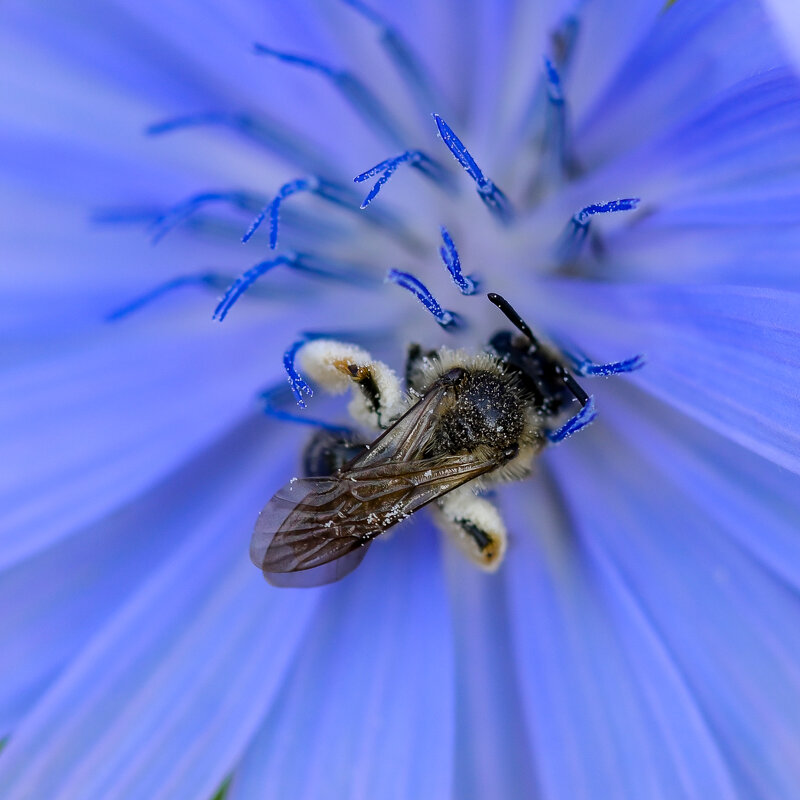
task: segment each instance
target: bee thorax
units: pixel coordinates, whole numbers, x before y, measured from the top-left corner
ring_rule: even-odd
[[[503,373],[487,371],[464,371],[456,387],[456,399],[452,406],[443,413],[437,425],[436,433],[432,445],[436,452],[442,454],[456,454],[473,451],[483,447],[502,452],[509,451],[517,445],[525,427],[524,403],[521,394]]]

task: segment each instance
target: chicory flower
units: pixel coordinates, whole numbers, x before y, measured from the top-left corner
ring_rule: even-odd
[[[800,402],[800,236],[800,84],[767,8],[755,0],[411,3],[346,0],[151,4],[82,0],[69,6],[6,2],[1,14],[4,366],[0,586],[2,616],[0,785],[6,798],[210,798],[223,784],[229,798],[787,798],[800,794],[799,542]],[[258,509],[295,472],[311,421],[342,422],[343,410],[318,395],[295,407],[281,355],[310,332],[351,338],[400,370],[408,342],[480,349],[502,322],[482,291],[505,294],[538,332],[604,362],[647,354],[644,368],[593,384],[598,420],[540,457],[536,476],[496,492],[511,536],[506,562],[496,575],[480,574],[446,543],[423,512],[372,549],[360,568],[338,585],[302,590],[270,588],[247,559],[247,544]]]

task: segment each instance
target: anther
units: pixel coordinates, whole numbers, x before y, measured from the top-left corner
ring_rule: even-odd
[[[583,377],[609,376],[619,374],[632,372],[644,366],[646,361],[644,355],[640,354],[619,361],[606,363],[595,363],[573,343],[559,341],[559,347],[562,353],[569,361],[574,372]]]
[[[242,294],[260,277],[278,265],[292,265],[296,260],[296,254],[279,255],[276,259],[261,261],[246,271],[232,283],[215,309],[212,319],[223,321],[232,307]]]
[[[247,270],[230,285],[214,311],[213,320],[223,321],[234,304],[252,285],[256,280],[277,266],[283,265],[317,278],[347,283],[351,285],[366,287],[374,287],[377,283],[375,277],[357,266],[307,253],[288,252],[273,259],[262,261]]]

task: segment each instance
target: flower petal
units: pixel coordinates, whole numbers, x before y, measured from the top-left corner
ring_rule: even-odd
[[[219,506],[247,480],[248,473],[260,474],[275,431],[261,417],[250,418],[148,492],[138,496],[121,509],[0,573],[0,605],[15,612],[0,616],[0,635],[7,657],[0,660],[0,733],[10,732],[59,673],[135,589],[154,570],[179,549],[194,530],[219,512]],[[220,473],[220,463],[228,466]]]
[[[505,582],[501,576],[483,574],[450,543],[445,543],[449,585],[452,596],[456,650],[456,770],[453,796],[461,800],[492,798],[532,798],[538,795],[532,755],[534,751],[520,703],[521,691],[511,638],[509,606],[506,596]]]
[[[507,566],[516,655],[521,674],[525,711],[535,745],[537,771],[543,799],[608,797],[687,798],[706,796],[730,798],[736,797],[721,752],[673,661],[621,582],[577,539],[559,502],[558,488],[541,476],[530,486],[515,488],[512,501],[518,508],[513,516]]]
[[[574,282],[551,284],[535,303],[540,319],[589,350],[594,357],[603,361],[640,352],[646,355],[647,365],[630,377],[637,384],[734,441],[796,473],[800,470],[800,294],[776,290],[730,287],[613,286]]]
[[[604,392],[602,421],[614,428],[614,435],[640,451],[640,457],[662,470],[679,489],[721,528],[766,568],[796,590],[800,591],[800,538],[797,534],[800,505],[797,500],[800,483],[796,475],[756,455],[640,391],[616,384],[611,397]]]
[[[2,426],[11,433],[5,445],[6,462],[15,466],[0,473],[2,533],[0,537],[0,564],[8,565],[97,519],[150,486],[234,424],[255,405],[253,396],[265,373],[256,352],[260,340],[254,335],[241,342],[241,359],[232,364],[229,344],[218,336],[209,318],[204,331],[182,332],[171,329],[173,324],[162,319],[161,324],[108,326],[88,342],[81,340],[63,346],[57,356],[20,367],[6,377],[7,392],[0,403]]]
[[[749,787],[752,796],[785,797],[793,794],[800,783],[800,679],[796,656],[800,649],[797,595],[740,547],[722,524],[696,503],[670,478],[667,469],[639,455],[648,442],[632,447],[622,442],[607,426],[599,424],[585,434],[581,448],[562,449],[550,459],[576,525],[580,544],[598,564],[614,564],[618,582],[625,586],[669,654],[739,785]],[[682,746],[685,760],[694,761],[693,748]],[[760,535],[768,537],[771,531],[761,528]],[[747,491],[747,487],[731,487],[732,491]]]
[[[448,604],[434,532],[429,525],[410,525],[396,532],[391,541],[375,543],[357,572],[332,588],[300,654],[279,703],[267,719],[236,773],[230,790],[229,799],[346,797],[352,800],[449,797],[452,779],[454,724],[453,661]]]
[[[786,46],[789,55],[794,61],[796,66],[800,71],[800,15],[796,4],[791,0],[765,0],[765,5],[770,11],[775,19],[777,32]]]
[[[296,592],[270,589],[246,557],[246,537],[255,512],[265,499],[263,475],[251,468],[241,485],[232,490],[180,551],[142,587],[94,638],[21,725],[0,757],[0,781],[8,798],[46,797],[51,798],[210,797],[234,766],[271,703],[322,593],[316,591]]]

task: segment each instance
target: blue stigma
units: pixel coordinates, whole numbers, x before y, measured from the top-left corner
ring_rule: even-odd
[[[587,402],[576,415],[571,418],[563,425],[555,431],[548,431],[546,434],[548,439],[551,443],[556,444],[566,439],[587,426],[594,421],[597,415],[593,397],[590,396]]]
[[[403,148],[406,140],[401,127],[386,108],[364,83],[347,71],[335,69],[313,58],[285,53],[256,42],[253,47],[256,54],[273,57],[283,62],[316,71],[329,79],[356,112],[394,147]]]
[[[308,342],[308,339],[301,339],[293,343],[285,352],[283,356],[283,364],[289,383],[292,393],[297,403],[300,408],[306,408],[306,404],[303,398],[303,393],[309,397],[313,397],[313,391],[296,370],[294,364],[296,355],[300,348]]]
[[[458,326],[458,318],[455,313],[442,308],[424,284],[412,275],[392,268],[387,275],[388,280],[413,293],[420,302],[433,316],[439,325],[445,328],[452,328]]]
[[[575,229],[580,229],[584,230],[588,228],[591,217],[598,214],[612,213],[637,209],[640,201],[640,198],[624,198],[597,204],[590,204],[582,209],[572,217],[572,223]]]
[[[378,13],[359,0],[341,0],[347,5],[352,8],[364,18],[377,27],[380,33],[380,43],[409,90],[418,108],[423,115],[427,115],[432,108],[447,108],[441,95],[434,85],[427,71],[397,29]]]
[[[295,264],[297,259],[297,254],[281,255],[271,260],[266,260],[258,263],[246,271],[235,280],[227,290],[215,310],[212,318],[219,321],[223,321],[232,307],[241,295],[260,277],[275,267],[281,265],[289,266]]]
[[[242,238],[243,243],[247,243],[258,229],[268,213],[270,217],[269,245],[271,249],[275,249],[277,244],[280,203],[285,199],[299,192],[316,192],[320,183],[318,179],[312,177],[292,181],[285,184],[281,187],[273,200],[262,209]]]
[[[152,223],[153,233],[152,240],[154,244],[158,242],[170,231],[202,207],[211,203],[228,203],[237,208],[248,211],[259,201],[254,195],[239,191],[227,191],[225,192],[205,192],[196,194],[174,205],[159,215]]]
[[[643,354],[639,354],[620,361],[600,364],[595,363],[587,358],[575,354],[567,350],[562,350],[563,354],[569,359],[573,366],[573,370],[582,377],[608,376],[612,375],[632,372],[644,366],[646,362]]]
[[[472,295],[476,293],[478,288],[478,282],[472,277],[463,275],[459,255],[453,241],[445,227],[443,225],[440,229],[444,244],[440,249],[440,255],[454,282],[463,295]]]
[[[259,393],[259,397],[263,403],[263,411],[266,415],[279,420],[320,428],[336,433],[352,433],[351,429],[345,426],[332,424],[320,419],[292,413],[280,407],[289,400],[289,392],[284,384],[277,384]],[[294,391],[292,380],[290,376],[290,388]],[[305,403],[301,401],[300,408],[306,408]]]
[[[256,117],[250,114],[214,111],[209,111],[175,117],[148,126],[145,131],[147,135],[156,136],[191,128],[209,126],[220,126],[231,130],[241,135],[310,173],[323,173],[328,164],[316,145],[310,142],[301,134],[288,128],[279,122],[264,116]]]
[[[588,235],[590,228],[591,218],[595,215],[633,210],[637,208],[640,202],[640,198],[622,198],[615,200],[599,203],[589,204],[572,216],[556,246],[557,256],[563,261],[567,261],[576,257]]]
[[[253,288],[254,283],[280,265],[314,279],[340,281],[356,286],[376,285],[374,264],[355,264],[316,254],[321,245],[332,243],[341,253],[369,226],[390,237],[418,259],[430,255],[430,240],[393,212],[375,207],[362,214],[402,165],[415,169],[441,189],[455,190],[458,171],[414,147],[407,134],[405,117],[395,116],[394,97],[373,90],[353,72],[327,63],[311,55],[297,55],[254,43],[255,53],[320,75],[362,121],[397,153],[356,176],[353,183],[373,182],[363,201],[363,188],[344,182],[334,159],[309,139],[268,115],[223,110],[188,114],[152,124],[147,130],[151,136],[202,126],[220,126],[233,134],[256,142],[299,171],[270,198],[243,191],[205,191],[194,195],[161,212],[137,210],[138,218],[153,223],[155,242],[190,216],[193,227],[212,214],[191,216],[210,204],[227,204],[256,215],[241,240],[248,243],[267,219],[269,248],[276,251],[280,226],[284,225],[285,239],[297,238],[299,251],[287,251],[256,263],[233,280],[216,273],[178,277],[155,288],[108,315],[118,320],[168,293],[185,286],[227,287],[212,316],[222,322],[240,297],[249,291],[272,298],[282,291],[289,300],[305,300],[318,289],[315,282],[297,288],[282,274]],[[578,163],[570,149],[568,122],[569,102],[562,77],[567,74],[579,28],[575,16],[566,16],[553,34],[534,94],[523,113],[517,135],[527,149],[538,148],[531,161],[537,171],[515,197],[525,213],[549,191],[578,175]],[[397,29],[363,0],[340,0],[376,30],[380,44],[414,103],[427,116],[433,108],[447,110],[426,68]],[[583,407],[557,429],[543,431],[550,442],[558,443],[581,430],[596,418],[594,400],[575,382],[575,376],[608,376],[637,370],[645,363],[642,355],[608,363],[596,364],[577,348],[566,347],[558,364],[564,385]],[[494,218],[505,224],[513,223],[517,214],[510,200],[486,174],[445,118],[459,126],[449,113],[433,113],[439,137],[475,185],[479,197]],[[587,205],[571,217],[558,242],[560,256],[573,267],[586,238],[596,239],[591,227],[593,216],[636,209],[639,198],[623,198]],[[413,294],[440,326],[451,331],[463,323],[455,312],[442,307],[426,286],[413,273],[391,269],[385,279]],[[464,296],[478,292],[478,279],[464,273],[458,250],[446,227],[441,227],[439,254],[453,282]],[[355,226],[328,222],[327,230],[312,211],[304,210],[302,201],[284,208],[283,202],[299,193],[311,194],[359,216]],[[294,365],[302,345],[318,335],[304,332],[282,355],[291,395],[301,409],[313,392]],[[346,429],[291,414],[288,388],[283,384],[263,391],[264,409],[270,416],[336,430]],[[535,347],[534,335],[515,311],[495,302]],[[375,337],[369,334],[365,345],[374,345]]]
[[[151,290],[106,315],[106,321],[115,321],[123,318],[149,304],[155,300],[177,289],[189,286],[218,286],[221,280],[220,276],[210,273],[205,274],[197,274],[178,277],[157,286]]]
[[[564,106],[564,96],[559,73],[551,60],[545,57],[543,60],[544,64],[548,99],[552,105]]]
[[[360,183],[369,179],[380,173],[378,180],[362,202],[360,208],[365,209],[378,194],[381,188],[395,172],[398,166],[405,163],[419,171],[432,180],[440,184],[445,184],[449,182],[447,173],[443,168],[424,153],[418,150],[407,150],[400,155],[383,161],[355,177],[353,182]]]
[[[510,223],[513,218],[513,210],[510,203],[504,194],[490,179],[486,178],[478,165],[466,147],[449,126],[438,114],[433,114],[441,138],[454,157],[475,182],[479,196],[491,213],[503,223]]]
[[[272,259],[261,261],[241,274],[228,288],[215,310],[212,319],[223,321],[236,301],[249,289],[256,280],[279,265],[285,265],[295,270],[318,278],[341,282],[362,287],[375,287],[379,283],[372,275],[356,266],[308,253],[288,252]]]

